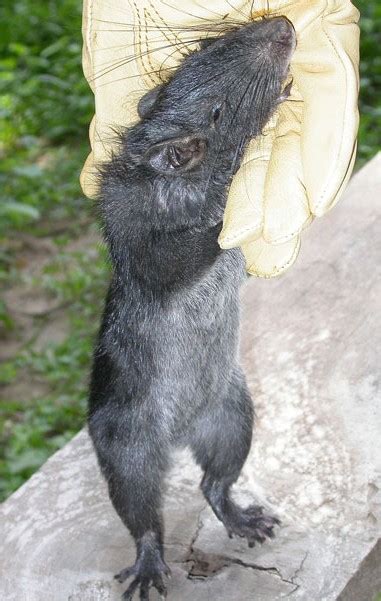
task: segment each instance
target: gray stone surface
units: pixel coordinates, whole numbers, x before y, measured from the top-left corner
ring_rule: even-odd
[[[257,410],[257,430],[252,452],[234,494],[246,502],[254,495],[274,509],[284,522],[275,540],[249,550],[241,540],[229,540],[198,492],[200,473],[186,452],[179,453],[169,477],[165,502],[166,551],[173,575],[170,586],[170,601],[272,601],[285,598],[308,601],[372,601],[379,574],[381,507],[380,299],[381,295],[380,270],[381,154],[354,177],[340,206],[307,233],[298,263],[283,279],[269,281],[250,279],[243,292],[242,357]],[[123,588],[111,579],[114,573],[134,561],[133,543],[110,505],[86,432],[82,432],[1,506],[0,599],[6,601],[118,601]]]

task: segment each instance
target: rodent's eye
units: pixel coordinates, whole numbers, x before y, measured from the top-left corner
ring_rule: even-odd
[[[213,117],[214,122],[218,121],[219,118],[221,113],[221,110],[218,106],[215,110],[214,108]]]
[[[219,105],[215,107],[214,106],[212,113],[212,119],[214,124],[218,122],[220,119],[222,111],[222,107],[223,106]]]

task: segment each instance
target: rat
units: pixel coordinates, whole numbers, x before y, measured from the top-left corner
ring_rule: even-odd
[[[115,576],[121,582],[132,579],[122,598],[130,601],[136,593],[146,601],[153,586],[164,599],[167,594],[166,576],[170,573],[163,554],[164,534],[161,510],[163,483],[173,448],[188,446],[203,471],[201,491],[229,535],[246,538],[250,547],[271,537],[280,521],[255,503],[243,509],[231,499],[231,487],[238,478],[251,446],[254,408],[238,357],[239,327],[239,289],[246,276],[243,254],[239,248],[224,250],[217,245],[229,188],[249,140],[260,134],[276,108],[289,95],[290,85],[284,87],[296,42],[293,26],[284,16],[257,20],[201,42],[198,49],[188,54],[167,81],[145,94],[138,104],[139,120],[131,127],[119,132],[118,146],[109,161],[99,166],[98,209],[112,264],[112,275],[94,355],[89,394],[88,427],[113,506],[136,542],[136,562]]]

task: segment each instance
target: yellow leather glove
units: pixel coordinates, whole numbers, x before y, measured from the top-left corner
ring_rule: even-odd
[[[187,48],[194,47],[197,39],[211,35],[210,24],[222,23],[232,20],[244,23],[261,14],[286,15],[296,28],[298,44],[290,66],[293,82],[291,97],[281,105],[262,136],[252,141],[231,186],[219,241],[222,248],[241,246],[246,258],[248,272],[267,278],[282,273],[295,261],[300,245],[300,232],[317,216],[321,216],[336,203],[351,174],[356,152],[359,45],[358,12],[349,0],[259,0],[252,2],[241,0],[182,0],[181,5],[171,0],[84,0],[83,23],[83,69],[95,96],[95,115],[90,127],[91,152],[82,171],[81,182],[84,192],[90,197],[95,196],[94,164],[107,158],[113,138],[113,128],[135,122],[137,102],[147,89],[161,82],[167,71],[174,68]]]

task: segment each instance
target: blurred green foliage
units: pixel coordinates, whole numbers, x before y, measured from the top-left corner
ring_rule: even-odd
[[[0,47],[1,87],[1,125],[2,139],[6,146],[11,146],[25,136],[43,137],[46,141],[56,143],[66,141],[69,136],[79,140],[84,136],[92,113],[93,103],[87,84],[82,75],[81,64],[81,3],[77,0],[51,1],[25,0],[19,1],[3,1],[0,15],[1,25]]]
[[[48,391],[35,398],[25,398],[21,401],[8,397],[3,400],[0,409],[0,497],[4,497],[21,484],[56,449],[72,436],[83,424],[85,410],[86,382],[93,337],[97,326],[107,275],[107,267],[103,256],[89,258],[85,252],[74,254],[66,246],[78,232],[75,226],[91,205],[80,193],[78,177],[88,149],[87,130],[93,111],[93,98],[81,71],[81,2],[77,0],[2,0],[0,8],[0,282],[5,286],[19,283],[20,277],[16,255],[8,244],[18,230],[38,237],[47,234],[46,225],[65,220],[70,223],[64,236],[51,236],[57,248],[56,258],[47,264],[41,278],[34,285],[66,303],[69,323],[68,335],[63,342],[36,351],[32,340],[12,358],[0,364],[0,383],[10,386],[23,375],[48,385]],[[381,148],[381,5],[378,0],[354,2],[361,12],[361,77],[359,150],[357,167],[370,158]],[[4,302],[0,302],[0,325],[8,335],[17,328]]]
[[[381,23],[381,3],[377,0],[370,1],[364,0],[355,0],[354,4],[358,7],[361,13],[360,25],[361,29],[360,54],[360,119],[359,140],[358,159],[357,166],[361,166],[366,161],[370,159],[376,152],[381,150]]]
[[[81,70],[81,3],[77,0],[53,1],[23,0],[13,2],[6,0],[1,3],[0,14],[0,181],[1,196],[0,217],[0,235],[11,226],[20,227],[37,220],[41,215],[53,211],[52,218],[63,213],[71,213],[83,203],[78,185],[78,175],[87,151],[87,128],[93,112],[93,98]]]

